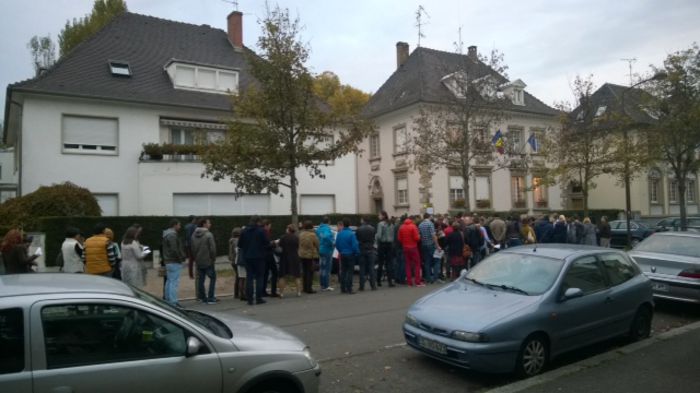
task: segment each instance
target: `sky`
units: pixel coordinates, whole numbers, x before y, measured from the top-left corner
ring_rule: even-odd
[[[666,55],[688,48],[700,38],[700,2],[696,0],[637,0],[631,1],[581,0],[352,0],[269,0],[270,7],[278,4],[300,19],[303,29],[300,38],[312,48],[308,66],[312,72],[333,71],[343,82],[370,93],[377,91],[396,68],[396,42],[405,40],[413,51],[419,43],[416,13],[421,4],[425,11],[419,46],[454,52],[461,37],[465,53],[467,46],[475,45],[480,53],[487,54],[494,48],[503,53],[510,80],[520,79],[527,84],[526,90],[547,104],[565,101],[572,102],[571,83],[577,75],[586,76],[592,74],[597,87],[607,82],[626,85],[630,83],[628,59],[636,59],[632,64],[632,73],[650,74],[650,64],[661,65]],[[89,14],[94,0],[0,0],[0,54],[0,107],[4,116],[6,85],[32,77],[34,73],[27,44],[33,35],[57,37],[67,20]],[[226,17],[236,6],[230,2],[218,0],[126,0],[129,11],[171,20],[226,29]],[[238,8],[243,14],[243,44],[255,50],[260,31],[258,20],[265,16],[265,0],[238,0]]]

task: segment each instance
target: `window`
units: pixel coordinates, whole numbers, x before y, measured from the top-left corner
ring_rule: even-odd
[[[597,109],[594,117],[598,118],[604,115],[607,109],[607,106],[599,106]]]
[[[542,177],[533,176],[532,184],[533,188],[533,195],[536,208],[545,208],[548,206],[547,197],[547,187],[544,183],[544,181]]]
[[[195,138],[196,130],[192,129],[180,128],[170,128],[171,143],[179,145],[195,145]]]
[[[19,372],[24,370],[25,366],[25,355],[24,334],[23,311],[19,308],[0,309],[0,349],[0,375]]]
[[[491,198],[490,185],[491,181],[490,176],[477,174],[475,177],[475,194],[476,206],[478,209],[482,209],[491,208]]]
[[[660,198],[659,200],[660,195],[661,179],[661,174],[658,170],[654,169],[649,173],[648,183],[649,181],[649,195],[650,203],[657,204],[661,203]]]
[[[93,194],[96,199],[99,206],[102,212],[102,216],[119,216],[119,203],[118,194]]]
[[[47,367],[53,369],[134,360],[184,356],[186,352],[186,332],[176,325],[143,311],[116,305],[100,304],[71,304],[42,307],[41,314],[45,343]]]
[[[116,155],[118,151],[118,119],[64,115],[62,119],[62,141],[64,153],[103,154],[107,154]]]
[[[463,186],[463,178],[460,176],[454,176],[450,175],[449,178],[449,201],[451,205],[458,200],[465,201]]]
[[[109,63],[111,74],[115,76],[127,76],[127,77],[131,76],[131,71],[128,63],[125,62],[111,61]]]
[[[335,195],[300,195],[300,214],[315,215],[322,215],[335,213]]]
[[[177,193],[173,195],[173,215],[180,216],[196,215],[200,216],[215,215],[249,215],[253,214],[266,215],[270,213],[270,196],[266,194],[252,194],[240,195],[237,199],[234,193],[214,193],[210,194],[204,193],[199,194],[195,193],[181,194]]]
[[[370,159],[377,158],[381,157],[380,156],[380,143],[379,134],[377,133],[373,133],[369,138],[369,145]]]
[[[516,88],[514,89],[513,90],[512,97],[512,101],[514,105],[524,106],[525,105],[524,100],[524,92],[522,89]]]
[[[396,176],[395,182],[396,186],[396,205],[408,205],[408,183],[406,175]]]
[[[624,256],[617,254],[604,254],[601,259],[602,264],[610,280],[611,285],[618,285],[625,282],[634,277],[637,273],[637,271],[631,262],[627,260]]]
[[[408,148],[409,138],[408,131],[405,125],[403,125],[394,129],[394,154],[403,154],[408,153]]]
[[[562,294],[569,288],[578,288],[582,290],[585,295],[605,289],[607,285],[604,277],[598,265],[595,257],[589,256],[574,261],[567,272],[563,283]]]
[[[669,202],[677,204],[678,202],[678,181],[674,179],[669,179]]]
[[[217,93],[238,93],[238,71],[220,69],[191,64],[171,63],[166,69],[175,88],[194,90]]]
[[[520,152],[523,144],[522,133],[524,132],[520,129],[509,129],[506,136],[507,142],[507,151],[513,153]]]
[[[524,176],[519,175],[515,175],[511,177],[511,187],[513,208],[517,208],[519,209],[526,208],[525,184],[525,180]]]
[[[696,200],[696,183],[695,179],[689,179],[687,182],[687,192],[686,203],[694,203]]]

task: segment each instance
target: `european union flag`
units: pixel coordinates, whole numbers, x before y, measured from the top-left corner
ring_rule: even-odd
[[[528,144],[530,145],[533,152],[537,153],[539,149],[539,144],[536,138],[536,137],[535,133],[532,133],[528,139]]]

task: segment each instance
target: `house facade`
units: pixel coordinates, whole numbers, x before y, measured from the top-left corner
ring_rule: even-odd
[[[675,216],[680,214],[680,202],[678,182],[670,168],[659,162],[634,175],[630,183],[631,209],[634,216]],[[642,97],[644,93],[638,89],[630,89],[626,86],[605,83],[590,96],[591,107],[599,117],[611,113],[626,113],[632,120],[636,129],[629,130],[632,138],[638,137],[638,131],[653,124],[655,120],[652,113],[644,109]],[[625,210],[625,188],[617,179],[609,175],[602,175],[592,179],[596,186],[589,191],[588,205],[590,209],[616,209]],[[686,205],[688,214],[698,214],[700,210],[698,173],[690,175],[686,185]],[[572,185],[565,185],[564,198],[567,208],[578,209],[583,206],[583,195]],[[581,109],[576,107],[574,114]],[[623,94],[625,99],[622,108]]]
[[[15,159],[14,148],[4,148],[0,147],[0,203],[1,203],[17,195],[17,185],[18,173]]]
[[[290,214],[289,191],[280,195],[266,194],[235,195],[233,184],[227,181],[215,182],[201,176],[205,166],[192,154],[172,154],[161,158],[144,152],[144,143],[183,145],[214,143],[226,135],[226,122],[231,120],[231,96],[255,83],[249,73],[242,38],[242,13],[233,11],[228,17],[228,31],[129,13],[119,16],[97,34],[77,47],[42,76],[8,86],[5,135],[6,143],[15,146],[19,171],[18,191],[22,196],[44,185],[68,181],[89,189],[96,197],[105,215],[213,215]],[[338,159],[324,169],[325,179],[312,178],[300,169],[298,206],[301,214],[352,213],[357,211],[355,188],[355,156],[349,155]]]
[[[507,108],[507,119],[488,130],[484,130],[489,139],[500,129],[508,145],[527,156],[530,165],[523,167],[501,165],[498,153],[493,160],[483,161],[475,159],[471,164],[474,169],[470,180],[469,195],[464,195],[463,179],[454,168],[441,168],[428,173],[413,165],[413,156],[403,147],[414,135],[415,119],[419,117],[422,105],[439,105],[452,99],[453,90],[449,82],[451,76],[459,72],[463,64],[468,64],[466,72],[470,72],[469,67],[486,67],[476,56],[476,47],[470,47],[467,56],[419,47],[409,55],[408,44],[399,42],[397,46],[397,69],[373,96],[365,109],[365,115],[373,119],[378,131],[363,142],[363,153],[357,158],[359,212],[374,213],[384,210],[391,215],[413,214],[425,211],[441,213],[459,209],[460,202],[468,198],[473,211],[487,213],[498,212],[534,213],[562,209],[561,191],[558,186],[547,186],[543,181],[544,158],[527,142],[532,134],[545,138],[546,131],[558,127],[558,113],[525,91],[525,84],[521,80],[505,83],[501,86],[510,102]]]

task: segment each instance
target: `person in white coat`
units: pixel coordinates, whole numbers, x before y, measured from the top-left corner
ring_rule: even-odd
[[[66,228],[66,237],[61,247],[61,255],[63,262],[62,267],[62,271],[66,273],[83,273],[85,269],[82,259],[83,249],[81,242],[81,235],[79,229],[72,227]]]

